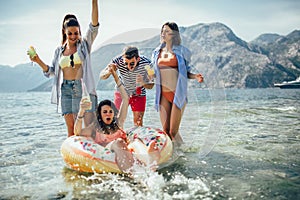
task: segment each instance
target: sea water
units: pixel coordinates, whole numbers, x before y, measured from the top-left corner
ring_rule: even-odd
[[[211,90],[207,89],[189,90],[189,102],[186,107],[180,128],[180,132],[185,142],[180,157],[171,164],[155,172],[143,169],[133,177],[111,174],[94,174],[80,173],[66,168],[60,153],[60,146],[67,136],[67,132],[63,117],[55,111],[57,106],[50,104],[50,93],[46,92],[42,93],[35,92],[25,93],[0,93],[0,170],[1,174],[0,193],[0,199],[153,199],[300,199],[300,90],[284,90],[273,88],[271,89],[245,89]],[[158,114],[154,109],[154,91],[148,91],[147,104],[143,125],[155,127],[161,127]],[[97,91],[99,100],[108,99],[113,99],[113,91]],[[128,112],[125,128],[131,127],[133,123],[132,113]]]

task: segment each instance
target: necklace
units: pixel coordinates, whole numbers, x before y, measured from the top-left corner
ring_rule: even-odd
[[[172,51],[170,51],[166,48],[165,48],[163,49],[162,50],[162,54],[163,58],[167,58],[172,55]]]

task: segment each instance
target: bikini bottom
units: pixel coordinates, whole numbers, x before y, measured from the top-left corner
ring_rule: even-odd
[[[174,92],[170,91],[168,92],[162,91],[162,95],[171,103],[173,103],[174,97],[175,96]]]

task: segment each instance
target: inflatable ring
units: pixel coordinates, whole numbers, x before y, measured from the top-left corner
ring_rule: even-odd
[[[61,154],[67,166],[72,169],[83,172],[110,173],[122,173],[115,161],[115,154],[108,148],[106,148],[94,142],[93,138],[89,138],[80,136],[73,136],[68,138],[62,143],[61,148]],[[139,160],[144,161],[147,154],[144,147],[142,148],[141,146],[134,142],[137,139],[141,140],[147,147],[151,141],[155,140],[156,146],[160,153],[160,157],[157,164],[159,165],[163,164],[167,162],[171,156],[173,151],[173,145],[171,140],[166,134],[166,133],[159,129],[147,127],[133,127],[126,131],[129,138],[131,142],[128,146],[133,149],[133,155]]]

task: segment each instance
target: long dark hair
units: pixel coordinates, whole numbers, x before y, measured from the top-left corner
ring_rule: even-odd
[[[118,125],[118,120],[117,118],[118,114],[118,110],[115,105],[112,101],[106,99],[100,102],[97,108],[97,112],[96,115],[99,127],[105,134],[110,134],[110,131],[108,130],[112,130],[114,131],[120,129]],[[114,111],[114,115],[112,123],[110,124],[109,125],[104,123],[102,118],[101,115],[101,110],[104,105],[110,106],[113,110]]]
[[[167,22],[165,23],[164,23],[161,29],[161,33],[162,33],[164,26],[168,26],[173,32],[174,34],[172,38],[172,41],[173,45],[180,45],[181,43],[181,39],[178,25],[174,22]]]
[[[74,26],[79,27],[79,33],[81,36],[81,32],[79,23],[75,15],[71,14],[67,14],[64,18],[63,20],[62,27],[62,44],[63,46],[66,41],[67,37],[65,33],[65,29],[68,27]]]

